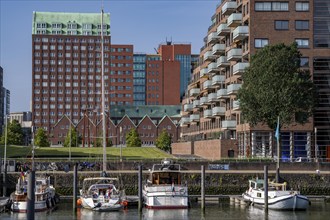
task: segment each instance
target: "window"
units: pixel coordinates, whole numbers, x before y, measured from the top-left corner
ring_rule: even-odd
[[[308,48],[309,46],[309,39],[295,39],[296,44],[297,42],[298,48]]]
[[[261,48],[267,46],[269,44],[268,39],[255,39],[255,48]]]
[[[295,26],[296,30],[308,30],[309,28],[309,21],[297,20],[295,22]]]
[[[309,11],[309,2],[297,2],[295,3],[296,11]]]
[[[309,58],[307,57],[301,57],[300,60],[300,67],[309,67]]]
[[[288,11],[288,2],[279,2],[273,1],[275,2],[256,2],[255,5],[255,11]]]
[[[289,28],[289,21],[285,20],[276,20],[275,23],[275,29],[278,30],[288,30]]]

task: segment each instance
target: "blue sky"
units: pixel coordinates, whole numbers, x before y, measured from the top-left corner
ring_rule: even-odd
[[[134,52],[154,53],[159,44],[171,39],[173,42],[182,43],[191,43],[192,47],[192,52],[198,54],[200,49],[203,45],[203,39],[207,33],[207,29],[211,23],[211,17],[214,13],[219,0],[134,0],[103,0],[104,12],[110,13],[111,22],[112,44],[130,44],[134,45]],[[36,1],[24,0],[0,0],[0,65],[4,70],[4,86],[11,91],[11,112],[25,111],[29,111],[30,107],[32,90],[32,56],[31,42],[32,36],[32,15],[33,11],[65,12],[78,12],[95,13],[100,12],[102,0],[40,0]]]

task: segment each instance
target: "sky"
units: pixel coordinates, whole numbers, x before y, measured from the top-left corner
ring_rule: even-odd
[[[10,112],[15,112],[30,111],[31,98],[32,94],[32,15],[33,11],[47,12],[69,12],[96,13],[100,12],[103,1],[104,13],[110,13],[111,35],[111,44],[130,44],[134,46],[134,52],[150,53],[155,54],[155,50],[159,44],[171,39],[173,43],[190,43],[192,47],[192,53],[199,54],[199,50],[203,45],[203,39],[207,34],[207,30],[211,23],[211,17],[215,13],[216,7],[220,0],[102,0],[39,0],[35,1],[29,0],[0,0],[0,65],[3,69],[3,86],[11,91],[11,98]]]

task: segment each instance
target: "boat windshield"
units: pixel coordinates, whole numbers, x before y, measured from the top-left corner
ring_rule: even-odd
[[[152,184],[157,184],[155,185],[164,184],[181,184],[181,180],[179,174],[180,173],[174,172],[157,172],[152,174]]]

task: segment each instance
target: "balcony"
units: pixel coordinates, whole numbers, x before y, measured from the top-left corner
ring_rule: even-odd
[[[190,117],[182,117],[181,119],[181,123],[179,124],[184,125],[190,124]]]
[[[228,99],[229,97],[227,91],[227,89],[221,89],[217,91],[217,98],[220,99]]]
[[[208,97],[201,97],[200,100],[200,105],[203,106],[208,105]]]
[[[242,49],[240,48],[233,48],[229,50],[227,54],[227,61],[236,61],[242,59]]]
[[[212,89],[212,80],[206,80],[203,84],[203,90],[208,89]]]
[[[206,109],[205,111],[204,109],[203,115],[204,113],[204,118],[212,118],[213,117],[212,112],[212,110],[210,109]]]
[[[215,55],[223,55],[225,52],[226,47],[225,44],[215,44],[212,48],[212,54]]]
[[[235,110],[239,110],[239,102],[240,101],[237,100],[233,101],[233,104],[232,109]]]
[[[230,34],[231,30],[227,25],[225,22],[224,24],[220,24],[217,28],[217,35],[221,36],[225,36],[229,34]]]
[[[185,104],[184,107],[184,112],[189,112],[193,110],[193,104]]]
[[[222,14],[225,15],[229,15],[235,11],[237,7],[237,3],[232,1],[229,1],[225,3],[222,8]]]
[[[200,70],[200,78],[207,78],[208,77],[207,73],[208,75],[208,68],[204,68]]]
[[[210,103],[218,101],[217,97],[217,93],[211,93],[209,94],[208,95],[208,102]]]
[[[212,110],[212,115],[215,116],[224,116],[226,111],[225,107],[221,107],[217,106],[218,107],[213,107]]]
[[[227,86],[227,95],[233,95],[237,94],[237,93],[240,88],[242,84],[231,84]]]
[[[249,27],[247,26],[238,26],[233,32],[233,40],[236,41],[240,41],[248,37],[249,35]]]
[[[237,26],[241,25],[242,21],[242,14],[240,13],[234,13],[230,15],[227,20],[227,26],[230,27],[237,27]]]
[[[217,60],[217,66],[222,68],[230,66],[230,63],[228,61],[226,56],[220,56]]]
[[[215,57],[212,53],[212,51],[209,51],[205,52],[205,53],[203,57],[203,61],[205,62],[206,61],[212,61],[216,58]]]
[[[208,73],[216,73],[220,71],[217,66],[217,63],[215,62],[211,62],[208,66],[207,71],[208,69]]]
[[[200,101],[201,100],[197,99],[193,101],[193,108],[197,108],[202,107],[200,105]]]
[[[220,38],[217,34],[217,32],[211,32],[208,36],[208,38],[207,43],[210,44],[215,44],[219,39]]]
[[[225,76],[223,75],[216,75],[212,77],[212,85],[214,88],[224,83],[225,81]]]
[[[222,128],[225,129],[235,129],[236,127],[236,120],[225,120],[223,121],[222,122]]]
[[[198,96],[200,92],[200,89],[198,88],[194,88],[190,90],[190,97]]]
[[[193,122],[199,122],[200,118],[200,115],[198,114],[194,114],[190,115],[190,121]]]
[[[244,73],[245,72],[245,68],[249,67],[249,63],[247,62],[238,62],[240,63],[236,63],[233,67],[233,75],[240,75]]]

